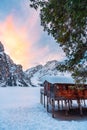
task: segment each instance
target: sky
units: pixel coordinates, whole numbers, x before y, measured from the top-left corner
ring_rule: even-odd
[[[16,64],[20,64],[22,65],[24,70],[29,69],[27,68],[33,67],[39,64],[40,64],[44,65],[47,61],[54,60],[62,61],[64,58],[65,57],[63,52],[62,50],[53,38],[53,37],[48,35],[47,32],[45,32],[44,33],[43,28],[40,24],[40,22],[39,11],[35,11],[35,10],[29,7],[29,0],[0,0],[0,40],[4,46],[6,52]]]

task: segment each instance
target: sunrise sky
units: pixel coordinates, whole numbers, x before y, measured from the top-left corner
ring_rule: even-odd
[[[43,31],[43,27],[41,27],[40,23],[39,12],[37,12],[29,7],[29,0],[0,0],[0,40],[3,44],[6,52],[16,64],[20,64],[22,65],[24,70],[25,70],[31,67],[35,66],[39,64],[44,64],[48,61],[51,60],[55,60],[62,61],[64,58],[64,54],[61,49],[52,37],[47,35],[47,33]]]

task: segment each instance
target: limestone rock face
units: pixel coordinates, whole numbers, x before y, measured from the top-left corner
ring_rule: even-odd
[[[10,57],[10,56],[5,53],[3,44],[0,42],[0,86],[5,86],[3,87],[8,86],[29,86],[28,81],[28,80],[25,75],[22,69],[22,66],[20,65],[16,65]]]
[[[0,52],[4,52],[4,47],[2,43],[1,42],[0,40]]]

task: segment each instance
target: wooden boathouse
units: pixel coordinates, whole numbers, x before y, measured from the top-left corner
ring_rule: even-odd
[[[68,76],[64,77],[66,76],[56,76],[58,77],[52,76],[54,77],[50,76],[48,78],[47,76],[45,80],[44,78],[43,86],[44,87],[40,89],[40,100],[43,105],[44,103],[44,107],[48,108],[47,109],[47,113],[49,110],[49,105],[51,106],[52,110],[52,117],[55,117],[55,106],[58,105],[58,109],[65,110],[65,115],[68,115],[68,112],[71,110],[69,109],[73,109],[74,105],[74,101],[76,101],[76,104],[79,109],[78,109],[80,113],[80,115],[83,115],[83,107],[86,107],[86,103],[85,100],[87,100],[87,83],[83,85],[82,84],[78,84],[78,88],[77,85],[75,83],[73,78]]]

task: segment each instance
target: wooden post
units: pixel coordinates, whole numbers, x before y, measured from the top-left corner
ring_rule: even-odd
[[[47,95],[47,112],[49,112],[49,97]]]
[[[54,99],[52,99],[52,116],[54,119],[54,113],[55,103]]]
[[[61,100],[62,108],[63,110],[63,100]]]
[[[78,106],[80,110],[80,115],[82,116],[83,115],[82,108],[80,101],[80,99],[78,99],[77,103],[78,101]]]
[[[58,109],[60,109],[60,100],[58,98],[57,102],[58,100]]]
[[[68,106],[67,105],[68,101],[66,99],[65,101],[65,108],[66,112],[65,110],[65,115],[68,116]]]

